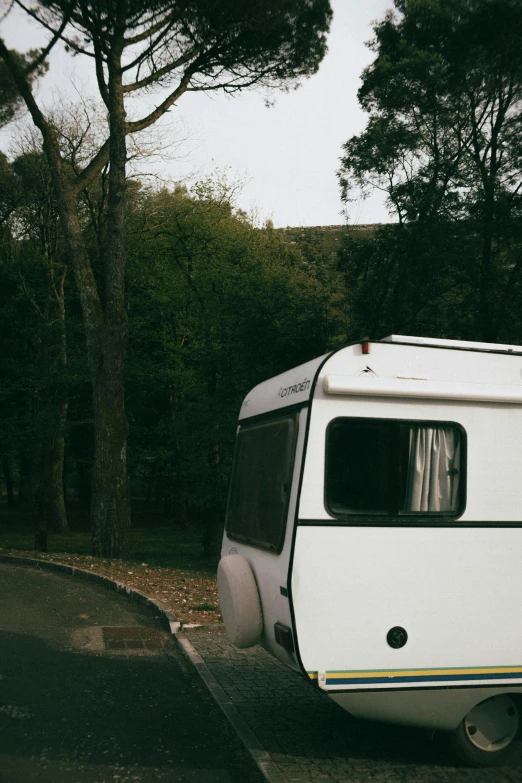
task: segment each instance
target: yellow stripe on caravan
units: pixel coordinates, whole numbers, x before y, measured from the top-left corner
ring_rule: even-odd
[[[522,666],[509,666],[507,667],[482,667],[443,669],[419,669],[397,670],[353,670],[349,671],[337,670],[327,671],[326,674],[331,678],[344,678],[348,679],[352,678],[371,677],[385,677],[426,676],[436,675],[441,676],[446,675],[451,676],[471,674],[501,674],[518,673],[522,674]],[[308,672],[309,678],[313,680],[317,678],[317,672]]]

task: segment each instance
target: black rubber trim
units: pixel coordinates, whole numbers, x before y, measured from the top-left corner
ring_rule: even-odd
[[[467,464],[468,458],[467,435],[466,431],[460,423],[453,421],[425,419],[412,419],[360,416],[338,416],[329,421],[326,430],[323,495],[323,505],[334,520],[348,520],[354,517],[363,520],[372,518],[382,520],[404,520],[429,518],[430,519],[451,519],[456,520],[462,516],[465,512],[467,501]],[[328,471],[330,453],[329,448],[329,443],[331,428],[333,424],[340,421],[383,422],[400,425],[417,424],[432,426],[446,426],[451,427],[459,431],[461,439],[461,458],[462,466],[460,470],[460,476],[462,487],[459,486],[459,506],[456,513],[444,515],[440,512],[430,512],[426,513],[412,512],[400,514],[394,513],[368,512],[367,514],[355,511],[337,514],[329,507],[327,495]]]
[[[224,529],[228,538],[233,541],[250,546],[256,549],[270,552],[279,556],[283,550],[286,537],[288,513],[291,492],[288,493],[285,511],[283,517],[283,522],[277,544],[266,542],[236,533],[227,529],[228,517],[228,512],[232,482],[236,461],[237,434],[233,460],[228,489],[227,508]],[[265,415],[257,417],[260,421],[254,420],[254,417],[248,421],[247,428],[264,422],[260,419],[276,422],[284,419],[289,418],[294,420],[294,431],[292,437],[292,455],[289,475],[293,478],[296,454],[296,450],[299,433],[299,416],[297,411],[278,410],[269,415]],[[238,425],[238,430],[245,425],[243,419]]]
[[[298,514],[306,453],[307,448],[310,418],[312,409],[309,404],[306,411],[307,418],[306,422],[301,459],[298,490],[296,494],[292,535],[288,567],[287,582],[287,595],[288,599],[294,644],[294,656],[303,676],[308,677],[307,671],[304,666],[299,651],[299,644],[297,632],[291,585],[291,577],[293,569],[295,546],[298,524]],[[315,389],[315,385],[316,379],[314,378],[312,389],[312,394]]]
[[[288,596],[294,643],[294,651],[295,657],[303,675],[309,680],[308,674],[303,664],[299,650],[299,642],[296,627],[295,615],[291,585],[291,577],[293,569],[295,546],[298,524],[298,512],[302,487],[305,461],[306,457],[312,411],[312,405],[319,376],[325,364],[337,353],[353,345],[361,345],[361,340],[345,345],[338,349],[327,354],[317,369],[311,387],[308,405],[302,407],[307,409],[307,419],[301,461],[298,491],[296,496],[295,513],[289,561],[287,582]]]
[[[301,519],[297,521],[298,526],[329,527],[337,528],[342,527],[377,527],[386,528],[393,527],[410,528],[414,527],[425,528],[522,528],[522,521],[467,521],[426,517],[420,519],[414,516],[400,517],[380,517],[370,516],[366,517],[360,516],[352,516],[343,518],[329,519]]]
[[[483,690],[497,690],[507,683],[499,680],[497,685],[487,684],[479,685],[474,683],[469,685],[441,686],[396,687],[388,688],[361,688],[349,690],[345,689],[320,689],[324,692],[330,695],[336,694],[359,693],[389,693],[415,691],[435,691],[470,690],[480,689]],[[518,693],[522,688],[522,683],[511,687],[508,692],[514,692]],[[318,682],[312,680],[308,677],[313,687],[319,689]]]
[[[459,351],[501,355],[522,356],[522,351],[504,350],[496,350],[476,348],[441,345],[435,345],[413,342],[390,342],[383,339],[358,341],[359,343],[364,342],[371,344],[380,343],[378,344],[401,346],[407,345],[411,347]]]
[[[237,427],[242,426],[246,423],[251,424],[256,423],[265,419],[273,418],[279,416],[281,416],[286,413],[294,413],[299,412],[303,408],[309,407],[311,404],[311,398],[310,400],[299,403],[272,409],[269,411],[249,417],[245,417],[237,420]]]

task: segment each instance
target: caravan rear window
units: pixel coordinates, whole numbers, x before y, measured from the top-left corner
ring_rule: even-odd
[[[393,515],[425,515],[458,516],[463,512],[465,498],[464,465],[464,432],[455,423],[352,418],[338,418],[330,423],[327,434],[325,496],[327,510],[334,516],[354,514]]]
[[[237,436],[225,527],[228,537],[279,553],[283,545],[292,479],[298,421],[297,414],[239,427]]]

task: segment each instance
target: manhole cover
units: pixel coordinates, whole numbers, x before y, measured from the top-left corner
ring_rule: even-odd
[[[102,627],[103,638],[106,650],[152,650],[156,651],[162,649],[166,643],[167,635],[162,631],[152,628],[136,626],[126,627]]]

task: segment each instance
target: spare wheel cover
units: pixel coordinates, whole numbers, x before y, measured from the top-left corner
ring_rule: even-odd
[[[263,619],[261,605],[256,580],[250,565],[246,559],[238,554],[223,556],[219,562],[217,578],[221,610],[227,634],[231,642],[238,648],[245,648],[253,646],[259,641],[263,628]]]

